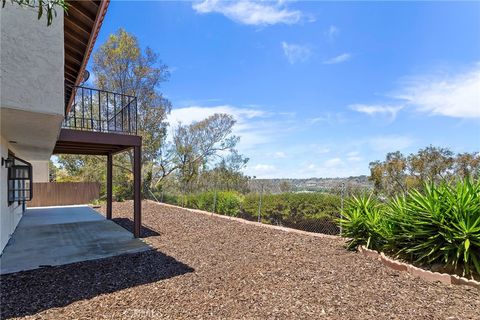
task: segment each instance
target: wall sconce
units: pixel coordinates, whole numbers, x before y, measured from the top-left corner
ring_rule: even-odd
[[[9,168],[13,165],[14,161],[13,159],[9,158],[3,158],[2,156],[1,161],[1,165],[4,166],[6,167],[4,168]]]

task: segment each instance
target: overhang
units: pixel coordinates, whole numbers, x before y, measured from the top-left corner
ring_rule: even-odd
[[[94,155],[105,155],[118,153],[132,148],[137,146],[141,146],[142,140],[140,136],[129,135],[109,133],[84,131],[67,129],[61,129],[60,134],[55,146],[53,153],[56,154],[71,154]]]
[[[83,74],[87,64],[109,4],[109,0],[83,0],[81,1],[67,0],[68,10],[64,17],[64,41],[65,67],[64,71],[65,79],[65,114],[67,114],[72,102],[72,88],[80,84],[83,78]]]

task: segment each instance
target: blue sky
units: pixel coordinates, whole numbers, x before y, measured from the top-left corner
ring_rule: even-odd
[[[103,43],[108,35],[121,27],[137,36],[141,45],[151,47],[171,69],[171,79],[160,88],[175,106],[169,118],[171,123],[197,121],[216,112],[231,113],[238,121],[234,132],[242,138],[238,149],[250,159],[245,173],[259,177],[332,177],[368,174],[368,162],[383,158],[387,152],[399,150],[407,154],[430,144],[449,147],[455,152],[480,151],[480,2],[459,3],[435,2],[337,2],[297,1],[257,2],[249,0],[237,2],[223,2],[207,0],[198,2],[112,1],[96,45]]]

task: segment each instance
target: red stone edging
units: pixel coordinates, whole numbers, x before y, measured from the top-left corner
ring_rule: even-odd
[[[301,230],[279,226],[271,225],[243,219],[235,217],[227,216],[205,211],[196,209],[191,209],[169,204],[156,202],[152,200],[145,200],[158,205],[166,206],[174,208],[181,209],[191,212],[198,213],[205,215],[212,216],[218,218],[239,222],[245,224],[254,225],[260,227],[272,229],[292,233],[311,236],[321,238],[341,239],[339,238],[346,239],[339,236],[334,235],[330,235],[318,233],[309,232]]]
[[[474,287],[480,290],[480,282],[455,275],[444,273],[434,272],[416,267],[410,264],[397,261],[388,257],[382,252],[378,252],[374,250],[369,249],[364,246],[359,246],[357,250],[365,256],[373,258],[379,260],[386,266],[392,269],[403,272],[407,272],[416,277],[432,282],[438,281],[447,284],[462,285],[466,285]]]

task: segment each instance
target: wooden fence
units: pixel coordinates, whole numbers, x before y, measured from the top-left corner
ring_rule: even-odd
[[[48,182],[46,183],[33,183],[33,197],[31,201],[27,203],[28,207],[55,206],[63,205],[86,204],[90,203],[94,200],[99,198],[100,192],[100,184],[95,182]]]

